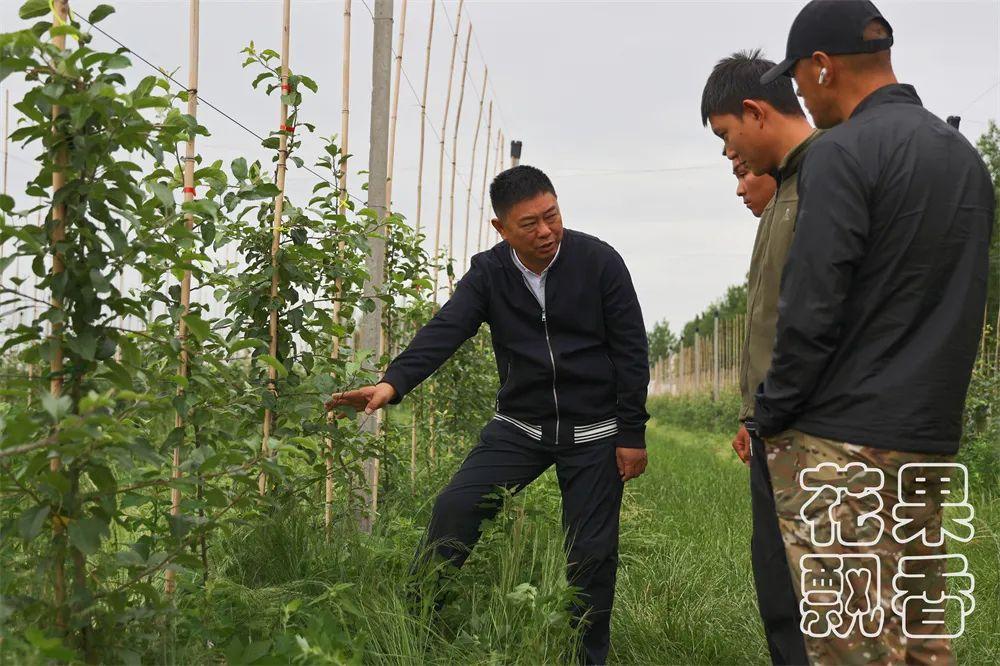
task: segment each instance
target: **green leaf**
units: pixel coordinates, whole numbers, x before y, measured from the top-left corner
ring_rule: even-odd
[[[269,366],[275,369],[279,376],[283,378],[287,376],[288,372],[284,365],[276,358],[269,354],[262,354],[257,357]]]
[[[29,0],[21,6],[19,13],[19,17],[25,20],[47,15],[51,10],[48,0]]]
[[[68,530],[70,543],[86,555],[91,555],[99,549],[102,536],[106,537],[110,534],[105,520],[93,517],[71,521]]]
[[[115,10],[112,6],[105,4],[100,4],[89,14],[88,21],[89,23],[94,24],[102,20],[111,14],[115,12]]]
[[[242,180],[248,177],[248,169],[246,159],[242,157],[235,159],[231,164],[231,169],[235,178]]]
[[[165,208],[173,210],[174,205],[174,200],[172,192],[166,184],[161,182],[154,182],[149,185],[152,192]]]
[[[0,194],[0,211],[4,212],[9,213],[13,210],[15,203],[14,199],[10,196],[5,194]]]
[[[64,395],[57,397],[50,393],[46,393],[42,398],[43,407],[55,422],[59,422],[64,417],[68,414],[72,404],[70,396]]]
[[[38,505],[27,510],[22,514],[18,522],[18,526],[20,535],[25,541],[30,541],[37,537],[40,532],[45,520],[49,514],[50,508],[48,504],[44,505]]]
[[[188,314],[182,318],[191,332],[199,341],[203,341],[210,337],[211,333],[209,324],[196,315],[192,314]]]

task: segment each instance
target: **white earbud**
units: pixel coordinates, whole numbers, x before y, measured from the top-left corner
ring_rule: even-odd
[[[825,82],[827,74],[827,72],[826,68],[821,68],[819,75],[818,82],[819,85],[823,85]]]

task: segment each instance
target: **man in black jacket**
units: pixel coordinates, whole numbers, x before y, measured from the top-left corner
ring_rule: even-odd
[[[792,75],[818,127],[830,129],[812,145],[800,168],[797,228],[782,279],[776,342],[770,369],[756,396],[755,419],[765,438],[779,519],[802,605],[807,650],[813,663],[955,663],[946,634],[925,608],[920,599],[943,603],[947,591],[942,541],[927,535],[942,533],[942,503],[962,492],[959,468],[947,469],[959,447],[963,406],[982,329],[988,271],[988,251],[995,204],[990,178],[978,153],[960,133],[923,108],[913,87],[897,83],[891,64],[892,28],[871,2],[816,0],[801,10],[789,33],[786,60],[764,75],[761,82]],[[875,555],[877,567],[867,573],[846,563]],[[836,607],[839,581],[856,595]]]
[[[498,175],[489,190],[496,217],[492,222],[504,241],[472,258],[469,270],[457,285],[452,297],[386,370],[381,382],[334,398],[327,406],[351,405],[368,413],[399,401],[438,368],[485,322],[489,323],[500,380],[495,417],[483,428],[479,441],[435,503],[427,538],[440,555],[461,567],[479,537],[481,522],[494,516],[500,507],[489,497],[499,488],[520,491],[554,463],[562,495],[570,583],[580,588],[582,603],[573,609],[578,619],[586,613],[581,659],[589,664],[603,664],[607,658],[617,562],[619,515],[623,483],[642,474],[646,465],[645,438],[648,346],[640,307],[625,263],[612,247],[592,236],[564,229],[554,188],[543,172],[530,166],[517,166]]]

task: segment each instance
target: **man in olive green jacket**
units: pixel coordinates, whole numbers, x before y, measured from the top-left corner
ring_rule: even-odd
[[[732,446],[742,460],[749,465],[753,522],[751,556],[759,608],[772,661],[776,664],[805,664],[807,659],[800,627],[800,614],[776,514],[774,499],[762,441],[756,435],[752,419],[756,387],[763,381],[769,368],[775,340],[781,276],[794,232],[797,209],[797,170],[807,148],[817,135],[805,117],[788,79],[760,85],[760,75],[774,65],[755,52],[736,54],[719,62],[706,83],[702,101],[702,119],[724,143],[724,156],[743,164],[753,175],[771,174],[777,181],[777,193],[761,214],[749,271],[746,326],[741,373],[742,408],[739,415],[740,427]]]

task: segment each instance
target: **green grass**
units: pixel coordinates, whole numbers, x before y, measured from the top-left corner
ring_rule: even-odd
[[[575,637],[564,608],[571,594],[564,583],[558,487],[551,471],[512,501],[488,529],[467,566],[448,583],[445,608],[439,616],[431,612],[429,601],[414,601],[413,587],[406,584],[408,568],[436,489],[424,487],[388,495],[372,537],[342,530],[326,545],[316,516],[297,507],[218,541],[212,556],[214,573],[206,596],[193,590],[175,629],[174,643],[164,652],[146,655],[179,662],[288,663],[453,664],[517,664],[568,663]],[[622,519],[621,563],[613,629],[612,664],[767,664],[768,659],[756,607],[749,556],[750,516],[747,470],[730,451],[727,434],[670,427],[653,421],[649,433],[650,465],[645,475],[627,486]],[[977,510],[977,538],[957,551],[966,553],[977,580],[977,608],[956,647],[960,663],[993,664],[1000,662],[1000,539],[1000,497],[973,497]]]
[[[320,506],[295,505],[214,536],[209,551],[210,571],[208,587],[202,587],[200,577],[182,579],[177,612],[169,619],[141,614],[115,638],[123,649],[108,661],[195,664],[227,663],[372,664],[567,664],[576,639],[565,608],[572,594],[565,585],[558,486],[551,470],[523,493],[507,502],[463,570],[447,583],[444,610],[433,613],[427,590],[441,568],[413,584],[407,572],[439,485],[444,484],[448,469],[439,469],[432,479],[413,488],[398,482],[385,494],[374,534],[365,536],[347,527],[324,539]],[[750,515],[747,469],[731,453],[728,433],[676,428],[654,419],[648,432],[650,464],[646,474],[627,485],[623,508],[618,591],[614,615],[611,664],[765,664],[769,662],[755,602],[749,553]],[[1000,664],[1000,495],[973,490],[977,535],[973,542],[954,549],[967,555],[976,580],[977,607],[955,649],[962,664]],[[353,525],[351,514],[337,515],[337,525]],[[19,663],[45,663],[25,656]],[[458,456],[444,466],[459,464]]]

